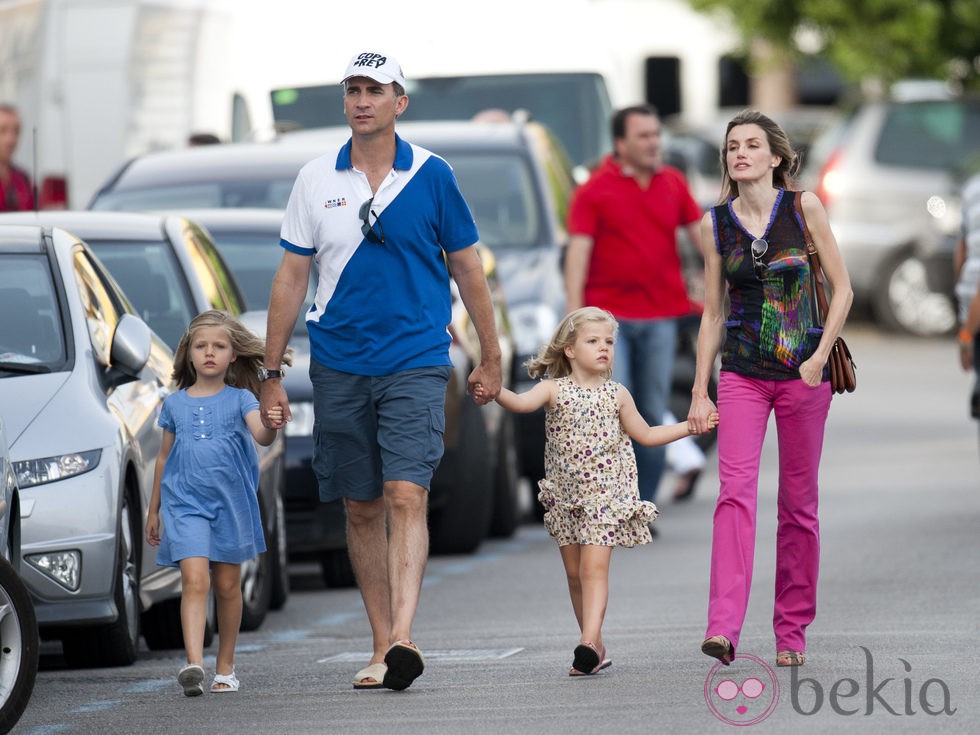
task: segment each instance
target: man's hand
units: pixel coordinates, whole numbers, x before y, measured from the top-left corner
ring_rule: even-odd
[[[474,401],[479,405],[485,405],[493,401],[500,392],[502,383],[501,361],[497,360],[485,363],[481,363],[475,367],[468,379],[468,393],[474,396]]]
[[[291,414],[286,393],[278,379],[271,378],[261,383],[260,396],[260,415],[263,425],[269,429],[282,429],[291,418]]]

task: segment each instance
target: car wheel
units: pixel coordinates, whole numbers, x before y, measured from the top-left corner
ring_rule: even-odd
[[[492,499],[491,472],[486,452],[487,440],[485,423],[479,407],[470,400],[464,400],[461,409],[461,436],[458,449],[450,456],[443,458],[443,462],[449,461],[451,466],[438,470],[452,482],[439,490],[442,495],[441,506],[430,513],[430,544],[433,554],[462,554],[474,552],[486,537],[489,530]]]
[[[138,549],[129,498],[124,497],[120,513],[116,577],[114,587],[114,601],[119,615],[114,622],[89,629],[75,630],[63,638],[63,653],[68,665],[74,667],[109,666],[130,666],[136,659],[139,647],[140,624],[139,607],[139,566]]]
[[[272,535],[267,541],[267,553],[271,558],[270,580],[271,592],[269,606],[270,610],[278,610],[283,608],[288,598],[290,590],[288,567],[288,555],[284,506],[281,496],[276,497],[276,523]]]
[[[39,661],[39,641],[37,624],[34,609],[28,591],[16,571],[6,559],[0,557],[0,640],[2,644],[2,654],[0,658],[0,732],[8,733],[19,720],[27,705],[34,687]]]
[[[325,585],[336,588],[347,588],[356,585],[356,580],[347,549],[335,549],[322,553],[320,558],[322,579]]]
[[[249,631],[259,629],[267,614],[271,595],[270,575],[271,560],[268,552],[264,552],[243,563],[241,567],[242,613],[240,630]]]
[[[887,328],[922,336],[935,336],[949,333],[956,325],[956,313],[952,300],[948,295],[936,292],[931,288],[927,265],[912,253],[905,253],[891,261],[886,267],[873,296],[872,306],[877,321]]]
[[[520,524],[521,507],[520,503],[519,464],[515,432],[515,421],[513,415],[506,413],[501,423],[496,462],[494,470],[493,489],[493,507],[489,532],[491,537],[511,537]]]

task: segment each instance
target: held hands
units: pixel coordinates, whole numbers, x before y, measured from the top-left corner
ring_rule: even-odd
[[[284,428],[285,424],[292,419],[285,391],[277,380],[272,379],[262,382],[260,390],[260,416],[262,423],[267,429],[276,430]]]
[[[266,415],[268,422],[268,428],[281,428],[284,424],[284,414],[282,406],[275,405],[268,408]]]
[[[719,415],[716,406],[707,395],[693,394],[688,416],[688,428],[691,434],[695,435],[708,433],[718,425]]]
[[[701,433],[706,433],[716,428],[719,422],[719,415],[717,411],[711,411],[703,424],[706,428],[702,431],[699,431],[697,427],[697,423],[689,417],[687,424],[688,433],[693,435]]]

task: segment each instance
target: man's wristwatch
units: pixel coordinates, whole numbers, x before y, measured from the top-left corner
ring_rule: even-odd
[[[262,382],[270,378],[277,378],[281,379],[284,375],[284,369],[269,369],[264,366],[260,366],[257,373],[259,381]]]

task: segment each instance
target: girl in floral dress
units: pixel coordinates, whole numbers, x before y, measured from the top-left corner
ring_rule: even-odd
[[[601,628],[607,606],[609,565],[613,546],[630,547],[652,541],[648,525],[659,515],[655,504],[639,499],[635,457],[630,438],[645,446],[663,445],[691,434],[687,423],[650,427],[640,414],[629,391],[611,378],[617,322],[608,311],[586,306],[569,313],[559,325],[549,344],[527,365],[530,376],[545,378],[522,395],[503,388],[495,400],[509,411],[526,413],[546,406],[545,478],[539,482],[539,498],[546,510],[543,523],[557,542],[565,569],[572,605],[581,632],[569,676],[595,674],[611,665],[603,645]]]

